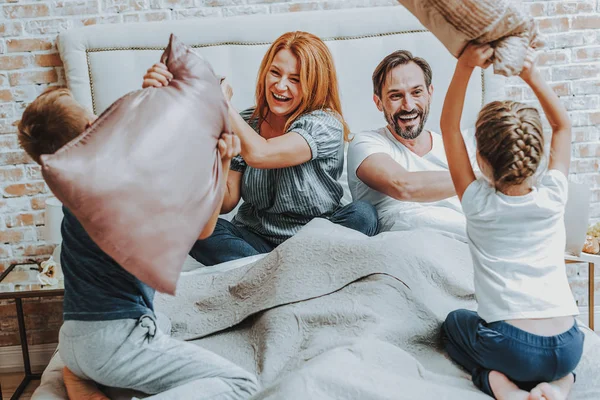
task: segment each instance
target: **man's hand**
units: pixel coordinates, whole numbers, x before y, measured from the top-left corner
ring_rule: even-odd
[[[479,67],[485,69],[491,65],[492,61],[491,59],[494,53],[494,49],[488,44],[479,45],[474,43],[469,43],[460,56],[458,60],[458,64],[465,67],[472,68]]]
[[[232,158],[240,154],[241,150],[241,144],[239,139],[236,135],[227,133],[223,133],[220,138],[217,145],[220,155],[222,163],[225,164],[230,162]]]

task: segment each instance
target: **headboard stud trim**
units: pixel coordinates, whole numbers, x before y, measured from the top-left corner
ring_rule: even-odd
[[[92,101],[93,113],[97,114],[93,80],[89,55],[91,53],[114,51],[157,51],[164,50],[166,47],[149,47],[142,46],[138,47],[117,47],[95,48],[85,49]],[[409,30],[366,35],[346,36],[322,38],[323,41],[340,41],[399,35],[425,33],[429,33],[428,30],[421,29],[419,30]],[[245,46],[268,45],[273,42],[248,42],[232,41],[230,42],[220,42],[216,43],[191,45],[192,48],[200,48],[222,46]],[[482,94],[482,106],[484,105],[485,91],[485,81],[483,71],[481,72]]]

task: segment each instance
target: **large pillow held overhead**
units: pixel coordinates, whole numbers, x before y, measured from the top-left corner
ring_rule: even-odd
[[[542,46],[533,19],[521,10],[521,5],[514,1],[508,0],[397,0],[419,19],[421,23],[435,35],[454,56],[458,57],[469,42],[473,41],[480,44],[491,43],[495,49],[493,64],[495,73],[507,76],[518,75],[522,69],[528,49]]]
[[[173,294],[185,257],[216,208],[224,188],[220,185],[221,165],[216,145],[221,132],[229,132],[226,104],[217,78],[207,62],[171,35],[169,44],[161,59],[168,67],[174,78],[167,87],[148,88],[129,93],[112,104],[89,129],[52,155],[43,155],[41,159],[43,176],[52,191],[74,214],[97,245],[124,268],[145,283],[160,291]]]

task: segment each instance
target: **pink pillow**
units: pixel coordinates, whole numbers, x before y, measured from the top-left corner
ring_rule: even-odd
[[[221,132],[230,132],[225,103],[218,79],[207,62],[171,35],[169,44],[161,58],[174,76],[168,87],[148,88],[132,92],[119,99],[108,108],[88,130],[53,154],[41,156],[43,175],[52,192],[71,210],[97,245],[124,268],[145,283],[159,291],[173,294],[186,256],[216,208],[220,206],[219,201],[224,187],[219,182],[222,173],[220,159],[216,145]]]

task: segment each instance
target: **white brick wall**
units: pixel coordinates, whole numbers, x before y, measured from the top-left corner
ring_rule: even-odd
[[[50,195],[42,180],[39,170],[17,146],[15,123],[28,103],[47,86],[53,84],[64,84],[64,72],[55,47],[56,34],[60,31],[84,25],[208,17],[218,17],[244,14],[294,12],[308,10],[395,5],[396,0],[129,0],[0,0],[0,271],[12,262],[32,258],[46,259],[52,248],[43,242],[42,232],[44,200]],[[600,178],[599,169],[600,145],[600,0],[560,1],[531,1],[523,0],[523,4],[537,20],[541,31],[546,34],[547,48],[539,57],[541,67],[568,109],[574,125],[574,142],[572,170],[572,179],[587,183],[593,188],[592,221],[600,221]],[[507,91],[507,97],[518,100],[535,101],[532,92],[521,85],[519,79],[511,79]],[[578,300],[584,305],[586,297],[584,275],[575,267],[570,267],[569,271]]]

